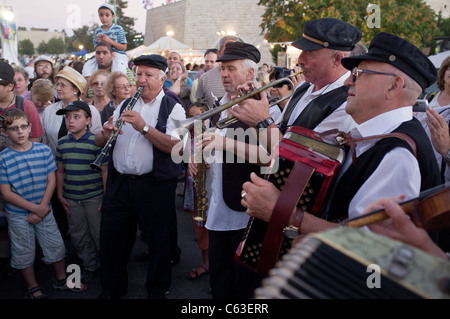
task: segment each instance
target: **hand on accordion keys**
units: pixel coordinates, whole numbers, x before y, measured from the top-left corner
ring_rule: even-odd
[[[262,178],[258,177],[255,173],[251,173],[250,177],[251,181],[243,183],[243,188],[241,205],[247,208],[246,213],[251,216],[262,220],[269,223],[269,221],[273,210],[280,194],[280,192],[274,184]]]

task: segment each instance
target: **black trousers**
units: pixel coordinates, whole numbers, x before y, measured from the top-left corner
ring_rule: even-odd
[[[253,297],[253,292],[260,284],[262,277],[255,272],[240,264],[234,260],[235,253],[244,233],[244,229],[231,231],[208,231],[209,241],[209,255],[210,281],[212,296],[213,299],[249,299]]]
[[[153,175],[137,178],[126,176],[114,172],[108,178],[107,186],[102,205],[102,214],[100,230],[100,258],[102,294],[112,298],[119,298],[127,294],[128,279],[127,266],[135,241],[138,223],[148,245],[150,256],[147,273],[146,286],[150,297],[162,296],[169,288],[171,283],[171,227],[175,202],[175,191],[177,183],[177,178],[164,181],[157,181]]]

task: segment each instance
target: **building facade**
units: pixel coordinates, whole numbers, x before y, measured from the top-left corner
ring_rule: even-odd
[[[257,5],[258,0],[230,0],[226,1],[216,0],[182,0],[166,5],[156,7],[147,11],[146,28],[144,45],[148,46],[157,40],[161,37],[166,36],[168,32],[173,33],[173,38],[189,46],[194,50],[205,50],[209,48],[217,48],[220,38],[226,34],[235,34],[247,42],[257,46],[262,55],[260,64],[265,63],[273,64],[269,46],[262,35],[260,26],[262,19],[261,17],[264,12],[264,7]]]
[[[55,38],[59,38],[63,39],[64,42],[65,38],[65,34],[64,32],[48,31],[48,29],[32,28],[29,30],[18,30],[17,33],[17,38],[18,42],[19,42],[23,40],[28,39],[32,42],[35,49],[35,53],[37,53],[37,49],[40,43],[43,42],[48,42],[50,39]]]

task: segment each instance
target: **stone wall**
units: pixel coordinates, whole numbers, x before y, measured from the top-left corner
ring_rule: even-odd
[[[65,36],[64,32],[52,32],[44,30],[28,30],[24,31],[18,30],[17,33],[17,37],[18,41],[23,41],[21,40],[29,39],[33,44],[36,52],[37,52],[37,48],[40,43],[43,42],[47,42],[52,38],[61,38],[65,41]]]
[[[194,49],[201,50],[217,47],[219,39],[222,37],[221,32],[233,31],[245,41],[258,47],[262,55],[261,63],[266,63],[273,64],[269,48],[261,34],[261,17],[264,11],[263,7],[257,5],[258,0],[231,0],[227,1],[215,0],[183,0],[170,4],[154,8],[147,11],[146,29],[144,45],[149,45],[170,31],[174,32],[173,37]]]

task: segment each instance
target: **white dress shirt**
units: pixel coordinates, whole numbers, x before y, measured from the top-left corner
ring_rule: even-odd
[[[205,226],[208,230],[221,231],[227,231],[243,229],[247,226],[249,218],[245,211],[237,211],[233,210],[226,205],[223,198],[222,175],[222,152],[218,152],[213,150],[210,154],[214,157],[207,161],[210,167],[206,173],[206,186],[208,202],[207,220]],[[221,99],[221,105],[226,103],[230,100],[228,93]],[[223,110],[220,115],[220,120],[227,118],[228,116],[227,110]],[[227,128],[221,129],[223,130],[216,129],[215,132],[224,136],[226,135]]]
[[[114,148],[113,156],[114,166],[118,172],[125,174],[140,175],[148,173],[153,170],[153,144],[140,132],[134,129],[131,124],[126,124],[122,126],[123,134],[118,135]],[[133,111],[139,112],[147,125],[154,127],[156,126],[161,103],[162,99],[165,95],[162,89],[158,96],[148,103],[145,103],[140,96],[133,108]],[[168,118],[165,134],[171,135],[175,129],[175,125],[172,119],[185,120],[185,110],[178,102],[174,107]],[[115,110],[113,116],[113,121],[115,124],[120,116],[120,112],[123,102]]]
[[[64,117],[63,115],[56,115],[56,112],[60,109],[64,108],[64,105],[62,101],[60,101],[46,107],[44,111],[42,112],[40,117],[44,131],[44,140],[51,149],[52,153],[55,154],[57,148],[58,136],[59,131]],[[93,105],[89,105],[92,114],[90,131],[95,134],[101,131],[102,126],[100,114],[97,109]]]
[[[313,92],[315,85],[311,84],[305,93],[295,107],[287,123],[288,126],[292,125],[297,118],[310,102],[316,98],[344,85],[344,83],[350,74],[351,71],[347,72],[334,82],[333,82],[317,91]],[[345,109],[346,101],[344,103],[312,130],[320,133],[326,131],[333,129],[337,129],[343,132],[349,132],[356,124],[351,116],[346,113]],[[276,119],[275,123],[278,124],[282,121],[284,114],[290,101],[286,105],[280,116]],[[298,84],[297,88],[304,83],[302,82]]]
[[[349,206],[348,215],[350,219],[361,215],[365,208],[373,201],[386,197],[396,197],[402,194],[406,195],[405,200],[411,199],[419,196],[421,183],[421,176],[418,163],[414,155],[404,147],[397,147],[386,154],[374,172],[365,182],[352,199]],[[383,134],[389,134],[401,124],[412,119],[412,106],[397,109],[384,113],[357,126],[351,130],[352,137],[357,138]],[[379,140],[367,140],[369,141],[358,142],[355,149],[357,157],[372,147]],[[341,170],[341,174],[347,170],[351,163],[351,154],[348,155]]]

